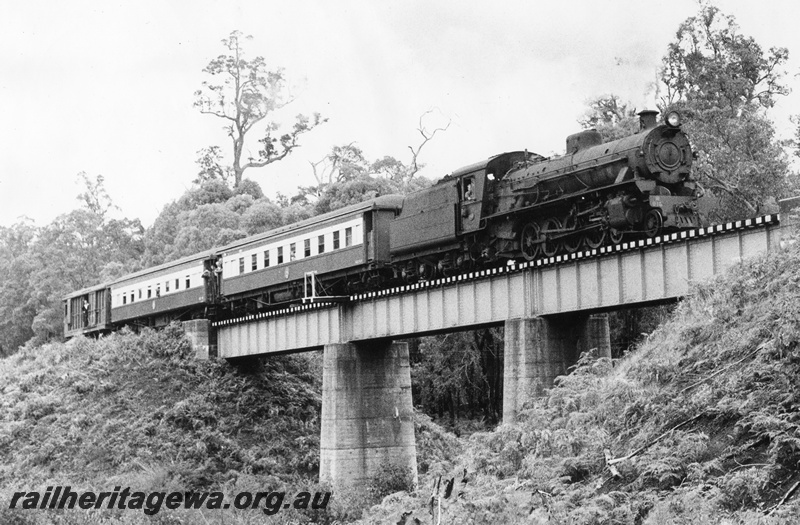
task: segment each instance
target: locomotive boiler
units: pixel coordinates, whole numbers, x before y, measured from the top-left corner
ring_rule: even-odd
[[[526,260],[622,242],[625,237],[654,237],[664,231],[699,227],[706,223],[705,211],[714,203],[691,177],[693,154],[687,135],[681,130],[681,115],[672,111],[660,125],[654,111],[642,111],[640,115],[640,131],[630,136],[604,143],[596,130],[587,130],[567,137],[565,155],[549,158],[526,152],[509,152],[458,170],[432,187],[406,197],[402,211],[392,225],[392,254],[406,277],[418,278],[420,274],[440,273],[522,256]]]

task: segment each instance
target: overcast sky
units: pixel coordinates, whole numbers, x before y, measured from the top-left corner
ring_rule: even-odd
[[[319,111],[330,121],[302,138],[302,145],[290,158],[262,170],[245,172],[272,197],[278,191],[291,196],[298,186],[314,183],[309,162],[321,160],[332,146],[355,142],[371,160],[388,154],[409,162],[408,146],[419,144],[418,121],[423,112],[434,110],[429,126],[451,120],[450,128],[425,147],[420,159],[427,167],[420,173],[434,180],[460,167],[501,152],[525,148],[544,154],[563,153],[565,136],[576,131],[587,99],[613,91],[639,108],[654,107],[653,85],[663,55],[679,24],[699,9],[695,0],[663,2],[581,0],[492,2],[468,0],[336,1],[206,0],[188,2],[157,0],[49,1],[0,2],[0,225],[9,225],[25,214],[41,226],[77,206],[78,172],[105,176],[107,188],[122,214],[150,225],[165,204],[181,195],[196,175],[196,151],[209,144],[230,148],[220,121],[191,107],[207,61],[223,51],[220,41],[235,28],[254,37],[247,45],[249,56],[262,55],[272,67],[284,67],[294,87],[296,101],[287,108],[289,115]],[[795,90],[771,112],[783,136],[790,136],[789,115],[800,113],[800,43],[797,1],[718,0],[717,5],[736,17],[743,33],[754,36],[763,47],[784,46],[791,50],[786,80]]]

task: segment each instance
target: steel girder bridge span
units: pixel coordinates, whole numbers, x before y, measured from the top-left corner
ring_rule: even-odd
[[[742,259],[778,248],[780,241],[779,216],[775,214],[529,262],[353,296],[346,303],[306,305],[216,322],[204,329],[215,331],[219,356],[230,359],[268,354],[324,349],[324,365],[320,479],[338,484],[368,481],[383,463],[392,462],[416,471],[408,345],[392,340],[488,326],[505,325],[503,422],[513,422],[524,401],[550,387],[556,376],[563,375],[583,351],[594,350],[599,356],[610,356],[608,319],[602,312],[622,307],[674,301],[690,292],[692,284],[718,275]]]
[[[319,349],[328,344],[411,337],[501,324],[510,319],[582,312],[595,312],[640,304],[673,301],[687,294],[692,283],[706,280],[721,273],[741,259],[773,249],[779,241],[778,215],[745,220],[592,250],[446,278],[354,296],[346,303],[299,306],[272,312],[245,316],[211,324],[217,333],[218,355],[225,358]]]

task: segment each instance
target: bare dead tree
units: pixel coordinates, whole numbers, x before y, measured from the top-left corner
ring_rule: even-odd
[[[446,131],[453,122],[448,118],[447,124],[443,127],[437,127],[432,130],[428,130],[423,121],[425,116],[433,113],[433,109],[431,109],[422,114],[419,119],[419,125],[417,130],[422,137],[422,141],[416,147],[408,146],[408,147],[412,155],[411,164],[405,183],[408,184],[415,175],[422,167],[418,164],[418,158],[421,151],[424,146],[433,139],[436,133]]]
[[[222,42],[228,53],[211,60],[203,71],[212,77],[213,81],[203,81],[201,89],[196,91],[194,105],[201,113],[211,115],[226,121],[224,128],[232,141],[234,186],[238,186],[241,182],[244,171],[250,168],[259,168],[283,159],[299,146],[298,137],[326,121],[318,112],[310,116],[299,114],[289,132],[280,133],[281,126],[273,121],[264,125],[263,121],[277,110],[283,108],[294,100],[288,88],[282,69],[268,71],[265,59],[260,56],[247,60],[240,40],[253,38],[235,30]],[[259,149],[247,158],[243,157],[248,135],[255,132],[256,125],[263,129],[263,135],[258,141]],[[220,171],[206,166],[206,173]]]

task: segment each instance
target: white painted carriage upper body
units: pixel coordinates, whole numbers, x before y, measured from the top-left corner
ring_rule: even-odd
[[[246,245],[239,248],[235,251],[223,253],[223,279],[235,277],[241,274],[264,269],[268,260],[270,267],[282,265],[305,258],[305,240],[310,242],[310,257],[349,247],[357,246],[363,244],[363,217],[360,215],[353,219],[333,225],[328,225],[311,231],[278,240],[261,239],[250,246]],[[319,236],[324,237],[324,252],[319,251]],[[338,234],[338,246],[335,247],[334,234]],[[291,245],[295,246],[294,257],[291,255]],[[255,256],[256,267],[253,268],[253,256]],[[279,248],[282,258],[279,263]],[[265,251],[269,254],[268,258],[264,257]]]

